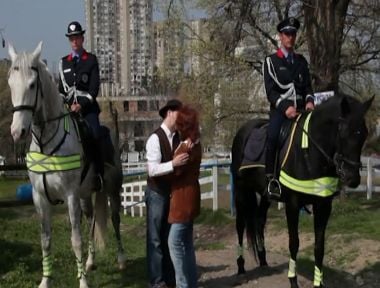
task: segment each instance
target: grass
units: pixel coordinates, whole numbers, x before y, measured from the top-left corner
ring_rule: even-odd
[[[352,235],[350,236],[380,241],[380,198],[378,194],[371,200],[366,200],[365,195],[363,194],[351,194],[346,198],[340,199],[338,198],[333,201],[332,215],[330,217],[327,229],[327,235],[341,234]],[[286,229],[286,221],[284,209],[278,211],[277,209],[271,208],[269,214],[270,220],[278,229]],[[305,212],[301,212],[299,227],[301,232],[313,232],[313,217]]]
[[[16,198],[16,188],[21,184],[29,183],[29,180],[27,179],[7,179],[3,177],[0,177],[0,199],[4,199],[7,198],[9,199]]]
[[[6,208],[0,209],[0,245],[1,249],[0,266],[0,287],[26,287],[36,287],[41,279],[41,258],[39,222],[32,205],[15,208]],[[127,269],[120,273],[116,266],[116,247],[111,227],[109,230],[107,247],[103,252],[99,252],[97,256],[98,269],[88,275],[89,284],[93,287],[115,287],[135,288],[146,287],[145,232],[145,218],[134,218],[122,216],[122,236],[128,258]],[[367,201],[364,195],[351,194],[347,199],[335,199],[333,211],[327,231],[328,235],[342,235],[342,240],[336,245],[344,245],[345,241],[361,238],[380,240],[380,197],[376,194],[373,200]],[[54,287],[77,287],[75,258],[71,248],[70,235],[70,227],[66,207],[59,207],[54,209],[52,250],[54,273]],[[228,211],[220,209],[214,212],[209,209],[202,209],[201,214],[196,220],[196,224],[221,228],[234,222]],[[26,180],[9,180],[0,179],[0,198],[15,197],[15,188]],[[274,224],[280,229],[286,229],[286,225],[284,209],[280,211],[271,207],[269,221]],[[301,231],[312,232],[312,217],[303,213],[300,219],[300,225]],[[203,245],[197,244],[197,249],[217,250],[225,248],[223,242],[217,240]],[[308,259],[313,253],[312,247],[308,247],[305,252],[300,255],[300,261],[306,264],[305,270],[314,263]],[[349,255],[341,255],[337,262],[338,266],[351,261],[355,255],[356,251],[351,251]],[[375,267],[369,267],[368,272],[380,271],[379,265]],[[337,272],[326,270],[327,274],[331,275]],[[335,249],[327,245],[326,249]],[[363,271],[363,278],[368,273]],[[304,267],[301,262],[299,267]],[[83,235],[87,235],[84,231]]]

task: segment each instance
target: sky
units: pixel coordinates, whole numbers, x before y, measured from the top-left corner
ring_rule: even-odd
[[[86,30],[84,0],[0,0],[0,30],[6,41],[12,43],[17,52],[26,51],[33,51],[39,42],[43,40],[42,59],[48,60],[48,65],[55,73],[60,58],[66,55],[70,52],[70,46],[65,35],[67,31],[67,25],[72,21],[79,21]],[[190,17],[195,18],[204,17],[204,13],[197,10],[186,8]],[[0,44],[0,59],[8,58],[8,50],[7,45],[4,49]],[[156,10],[155,9],[154,16],[155,20],[160,18]]]
[[[0,0],[0,28],[5,40],[11,42],[17,51],[33,51],[39,42],[43,40],[42,58],[47,59],[49,67],[53,67],[53,61],[57,65],[59,59],[70,52],[70,47],[65,35],[68,24],[72,21],[79,21],[85,29],[85,13],[83,0]],[[3,48],[0,44],[0,59],[8,58],[8,48]]]

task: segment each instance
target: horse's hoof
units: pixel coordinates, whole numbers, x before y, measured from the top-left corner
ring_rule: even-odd
[[[118,267],[120,271],[122,271],[126,269],[126,262],[122,262],[124,263],[118,263]]]
[[[40,284],[39,284],[38,288],[48,288],[50,287],[51,279],[52,278],[47,277],[43,277]]]
[[[124,253],[120,254],[118,256],[117,262],[118,260],[118,267],[120,271],[125,270],[126,268],[126,262],[127,258]]]
[[[245,261],[243,257],[241,256],[240,255],[237,259],[238,273],[238,275],[245,274],[246,272],[244,267]]]
[[[262,251],[258,251],[258,253],[259,263],[260,267],[267,267],[268,265],[266,258],[266,251],[264,250]]]
[[[89,286],[88,285],[85,277],[83,277],[80,279],[80,283],[79,287],[82,288],[89,288]]]
[[[290,277],[288,278],[290,282],[290,287],[293,288],[299,288],[297,280],[297,277]]]

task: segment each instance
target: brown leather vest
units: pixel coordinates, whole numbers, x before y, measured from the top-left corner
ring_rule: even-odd
[[[156,133],[159,139],[161,154],[161,163],[169,162],[173,159],[173,155],[175,150],[178,146],[180,141],[178,133],[173,136],[173,148],[171,148],[169,141],[165,132],[160,126],[154,133]],[[147,180],[147,184],[149,188],[160,194],[165,195],[169,195],[171,191],[171,181],[172,173],[160,176],[152,177],[148,176]]]

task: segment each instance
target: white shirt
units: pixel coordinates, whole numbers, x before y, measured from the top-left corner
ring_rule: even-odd
[[[148,139],[146,145],[146,151],[147,165],[148,175],[151,177],[164,175],[173,172],[173,166],[172,161],[161,163],[162,156],[161,152],[159,139],[157,134],[153,133]],[[172,147],[173,143],[173,138],[176,132],[171,132],[167,126],[163,122],[160,127],[163,129],[167,137],[171,147]]]

